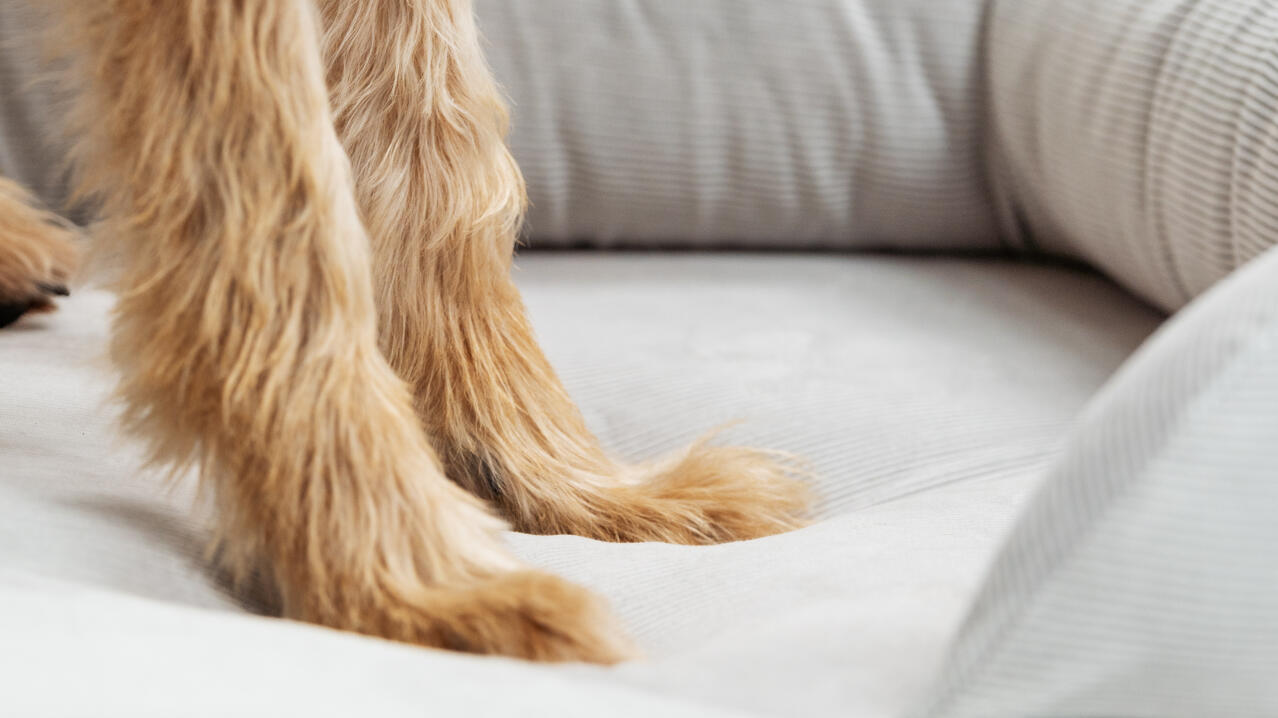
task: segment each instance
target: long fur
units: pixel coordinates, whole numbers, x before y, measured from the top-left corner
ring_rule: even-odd
[[[550,659],[617,660],[625,648],[605,610],[583,590],[522,568],[500,543],[501,522],[444,475],[413,414],[409,394],[378,351],[368,245],[353,198],[349,168],[331,121],[312,7],[300,0],[90,0],[75,5],[60,31],[74,37],[85,82],[77,114],[78,164],[86,191],[100,202],[104,221],[96,236],[121,248],[124,259],[112,344],[130,429],[151,442],[157,461],[196,464],[217,498],[221,538],[234,571],[264,570],[277,586],[286,616],[349,630],[451,648]]]
[[[329,86],[338,129],[355,170],[357,195],[372,239],[383,352],[412,389],[416,408],[451,477],[497,505],[517,529],[536,533],[572,533],[606,540],[705,543],[758,537],[801,526],[809,498],[792,462],[776,453],[699,442],[674,457],[642,467],[621,466],[602,450],[539,348],[509,271],[525,200],[523,181],[505,143],[507,112],[483,58],[469,0],[321,0]]]
[[[49,212],[36,207],[33,199],[21,186],[0,176],[0,327],[6,326],[27,313],[46,311],[53,309],[52,297],[67,294],[66,285],[77,267],[78,255],[74,242],[75,231],[65,221]]]
[[[271,581],[287,617],[424,645],[545,660],[615,661],[629,654],[629,645],[602,603],[583,589],[524,567],[506,551],[487,500],[521,531],[568,532],[607,540],[703,543],[756,537],[801,526],[808,496],[791,463],[776,453],[698,443],[671,458],[641,467],[622,466],[600,448],[538,347],[509,272],[525,199],[522,179],[505,145],[506,111],[483,58],[468,0],[58,0],[56,36],[72,59],[69,72],[78,100],[70,115],[81,194],[95,199],[103,219],[92,234],[122,258],[112,344],[128,428],[151,444],[155,461],[172,466],[194,465],[215,501],[222,553],[235,576],[257,573]],[[0,184],[0,271],[4,263],[6,216],[24,223],[14,235],[33,246],[32,211]],[[22,271],[27,280],[50,273],[55,263]]]

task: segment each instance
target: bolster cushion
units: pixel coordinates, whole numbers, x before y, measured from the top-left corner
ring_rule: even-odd
[[[980,52],[982,0],[700,0],[476,0],[476,9],[495,73],[514,102],[513,149],[530,183],[532,238],[541,245],[637,245],[943,249],[1000,247],[983,169]]]
[[[1019,718],[1025,716],[1278,716],[1278,486],[1278,251],[1277,247],[1230,276],[1173,318],[1102,390],[1080,420],[1079,430],[1017,523],[955,643],[939,688],[918,715],[940,718]]]
[[[1027,247],[1083,258],[1163,309],[1174,311],[1274,243],[1278,230],[1278,6],[1267,0],[992,0],[988,43],[991,143],[991,172],[1004,229]]]

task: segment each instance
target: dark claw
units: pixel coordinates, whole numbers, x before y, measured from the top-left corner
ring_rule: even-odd
[[[31,302],[22,302],[18,303],[0,303],[0,328],[4,328],[15,322],[27,312],[31,307]]]
[[[44,293],[64,297],[71,296],[68,288],[65,284],[57,283],[57,284],[41,282],[36,285]]]

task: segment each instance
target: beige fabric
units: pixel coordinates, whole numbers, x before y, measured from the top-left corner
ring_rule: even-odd
[[[367,715],[500,715],[554,708],[556,715],[623,715],[666,715],[652,700],[774,716],[897,716],[925,690],[1019,502],[1053,458],[1082,404],[1161,319],[1102,280],[1070,270],[976,261],[820,256],[669,256],[585,254],[524,257],[518,275],[544,344],[603,441],[627,456],[650,456],[735,417],[746,420],[728,438],[803,452],[821,475],[822,520],[810,529],[780,537],[710,548],[603,544],[570,537],[510,537],[519,554],[607,594],[651,658],[616,670],[534,669],[405,649],[245,616],[246,604],[226,592],[201,555],[202,526],[189,513],[189,483],[167,494],[139,468],[137,448],[113,436],[112,412],[102,405],[111,382],[99,367],[111,297],[91,292],[77,294],[58,315],[31,318],[0,336],[0,714],[25,716],[332,713],[367,700]]]

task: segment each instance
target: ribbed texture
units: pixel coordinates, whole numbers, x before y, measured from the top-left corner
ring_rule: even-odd
[[[1008,541],[954,648],[937,700],[919,715],[984,718],[1043,716],[1195,716],[1268,717],[1278,712],[1278,485],[1278,248],[1240,272],[1171,321],[1110,383],[1083,416],[1080,430]]]
[[[981,3],[970,0],[698,0],[690,3],[667,0],[477,0],[476,7],[495,73],[514,99],[514,151],[527,177],[533,205],[529,223],[537,245],[612,244],[738,245],[793,248],[815,247],[994,248],[999,246],[984,176],[979,52]]]
[[[626,457],[643,458],[676,448],[708,429],[739,419],[726,435],[730,440],[782,448],[812,459],[822,479],[823,510],[827,516],[858,510],[953,483],[1025,475],[1050,463],[1079,408],[1081,386],[1098,387],[1160,317],[1106,282],[1087,273],[1002,262],[827,256],[568,256],[542,259],[535,254],[521,258],[520,280],[549,356],[607,444]]]
[[[19,181],[51,207],[62,208],[67,194],[67,178],[55,120],[53,85],[42,75],[46,67],[40,62],[38,10],[40,3],[29,0],[0,0],[0,175]]]
[[[1007,226],[1032,247],[1083,257],[1156,304],[1174,310],[1231,277],[1177,317],[1113,379],[1081,419],[1079,430],[1006,543],[952,650],[938,688],[917,714],[931,718],[1023,718],[1037,716],[1278,716],[1278,481],[1278,249],[1233,273],[1275,243],[1278,209],[1278,3],[1249,0],[994,0],[989,35],[996,190]]]
[[[982,4],[971,0],[699,0],[690,3],[667,0],[476,0],[476,9],[498,79],[514,100],[513,150],[528,179],[532,205],[528,223],[535,246],[639,245],[949,249],[998,248],[995,217],[985,179],[979,50]],[[31,14],[20,9],[27,0],[0,0],[0,173],[27,183],[55,208],[67,193],[53,140],[49,86],[33,86]]]
[[[1174,311],[1274,243],[1278,227],[1278,101],[1278,5],[1267,0],[993,0],[988,55],[995,178],[1007,230],[1046,250],[1083,257],[1162,308]]]

